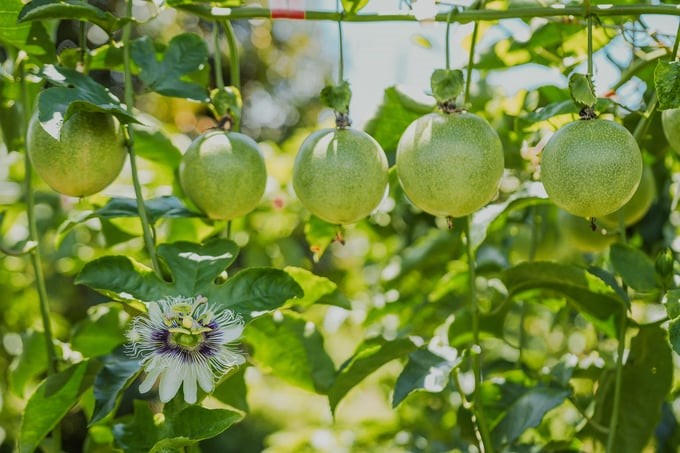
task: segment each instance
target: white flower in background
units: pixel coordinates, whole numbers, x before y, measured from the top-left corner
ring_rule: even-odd
[[[212,392],[216,381],[232,368],[245,363],[244,356],[233,348],[231,344],[241,336],[245,325],[242,318],[230,310],[209,305],[207,298],[199,296],[195,298],[174,297],[151,303],[148,307],[148,314],[135,317],[127,334],[129,353],[141,359],[141,365],[148,374],[138,388],[141,393],[148,392],[160,377],[159,396],[161,401],[168,402],[175,396],[183,383],[184,401],[193,405],[197,400],[197,383],[205,392]]]

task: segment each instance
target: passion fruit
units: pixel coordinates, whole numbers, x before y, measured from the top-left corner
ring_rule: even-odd
[[[644,166],[641,180],[639,185],[632,198],[622,207],[618,210],[599,219],[604,224],[610,227],[617,227],[619,223],[619,219],[622,214],[623,222],[626,227],[634,224],[641,220],[649,210],[656,196],[656,185],[653,173],[650,167]]]
[[[662,111],[662,125],[665,136],[670,145],[676,152],[680,153],[680,107],[675,109],[670,109]]]

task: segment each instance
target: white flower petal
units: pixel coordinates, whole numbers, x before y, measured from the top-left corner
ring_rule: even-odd
[[[161,376],[159,391],[160,400],[165,403],[169,402],[177,393],[182,382],[182,374],[181,370],[173,367],[168,367]]]
[[[156,381],[163,370],[159,365],[155,367],[150,367],[146,369],[147,375],[143,381],[138,388],[140,393],[145,393],[150,391]]]
[[[220,328],[220,330],[223,334],[224,340],[225,343],[229,343],[238,339],[242,335],[244,328],[243,324],[238,324],[228,325]]]
[[[212,374],[208,366],[201,366],[197,368],[197,376],[198,382],[201,387],[204,391],[209,393],[213,391],[214,385]]]
[[[148,306],[148,315],[150,320],[154,323],[163,323],[162,312],[158,304],[156,303],[150,303]]]
[[[236,366],[245,363],[245,358],[243,355],[229,349],[224,346],[220,351],[217,357],[225,366],[230,367]]]
[[[197,387],[196,374],[193,368],[188,368],[184,374],[183,384],[184,400],[189,404],[195,404],[197,400]]]

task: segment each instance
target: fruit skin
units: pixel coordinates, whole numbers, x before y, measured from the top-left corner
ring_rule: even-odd
[[[256,142],[252,138],[240,133],[215,130],[202,134],[191,143],[181,161],[179,170],[180,182],[186,196],[211,219],[220,220],[230,220],[248,213],[256,207],[264,194],[267,177],[264,157]]]
[[[619,223],[619,216],[623,213],[624,226],[629,226],[634,224],[641,220],[649,210],[656,196],[656,185],[653,173],[650,167],[646,166],[643,169],[642,177],[639,185],[632,198],[622,207],[618,210],[599,219],[605,225],[611,227],[617,227]]]
[[[600,252],[608,247],[616,241],[617,235],[611,232],[603,230],[599,225],[595,232],[593,231],[588,220],[571,214],[561,209],[558,214],[558,222],[560,231],[568,243],[578,250],[588,253]]]
[[[680,153],[680,108],[675,109],[670,109],[662,111],[662,127],[667,140],[676,153]]]
[[[419,118],[410,124],[402,135],[398,144],[396,160],[397,175],[406,195],[416,206],[433,215],[457,217],[464,216],[476,211],[487,203],[496,195],[504,167],[504,159],[502,143],[496,131],[483,119],[471,113],[431,113]]]
[[[347,128],[343,129],[323,129],[314,132],[304,140],[296,157],[293,169],[293,186],[297,196],[305,207],[319,218],[334,224],[351,224],[369,215],[378,205],[384,196],[388,183],[388,162],[383,150],[377,141],[363,131]]]
[[[43,128],[36,113],[29,122],[26,147],[30,159],[37,174],[54,190],[65,195],[76,197],[83,197],[99,192],[116,179],[124,164],[126,156],[122,135],[117,122],[113,116],[105,113],[80,111],[75,113],[62,124],[59,140],[55,139]]]
[[[542,153],[541,176],[546,192],[555,204],[574,215],[582,217],[599,217],[613,212],[622,207],[633,195],[641,179],[643,164],[639,148],[633,136],[620,124],[607,120],[593,119],[572,122],[559,129],[549,140]]]

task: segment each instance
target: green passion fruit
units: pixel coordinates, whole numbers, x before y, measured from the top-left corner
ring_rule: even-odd
[[[653,173],[650,167],[645,166],[643,170],[642,177],[639,185],[632,198],[622,207],[618,210],[599,219],[607,226],[612,227],[617,227],[619,223],[619,219],[622,214],[623,222],[626,227],[634,224],[641,220],[649,210],[656,196],[656,185]]]
[[[623,206],[633,196],[640,182],[643,166],[640,150],[633,136],[621,125],[612,121],[595,119],[572,122],[559,129],[550,139],[542,152],[541,167],[541,176],[546,192],[556,205],[576,216],[593,218],[610,214]]]
[[[410,201],[421,209],[433,215],[459,217],[471,214],[486,204],[496,195],[504,167],[504,159],[502,143],[496,131],[483,119],[473,114],[465,113],[431,113],[419,118],[410,124],[402,135],[398,144],[396,160],[396,170],[401,185]]]
[[[670,109],[662,111],[662,125],[665,136],[670,145],[676,152],[680,153],[680,107],[675,109]]]
[[[264,194],[267,177],[264,157],[256,142],[251,138],[241,133],[216,130],[204,133],[193,141],[183,156],[179,169],[180,183],[187,197],[211,219],[222,220],[230,220],[248,213],[256,207]]]
[[[567,243],[582,252],[591,253],[599,252],[607,248],[617,240],[617,235],[603,228],[597,227],[594,232],[588,219],[572,215],[565,211],[561,210],[558,214],[558,222],[560,230]]]
[[[109,185],[120,173],[125,161],[126,153],[123,143],[123,139],[117,120],[111,115],[103,113],[81,111],[75,113],[62,123],[58,139],[49,134],[40,122],[36,113],[29,122],[26,145],[28,154],[37,174],[54,190],[65,195],[76,197],[83,197],[99,192]]]
[[[379,144],[365,132],[349,128],[321,129],[308,136],[302,144],[296,157],[293,169],[293,186],[297,196],[305,207],[313,214],[328,222],[336,224],[349,224],[354,223],[367,216],[376,208],[384,196],[388,183],[388,163],[384,152]]]

